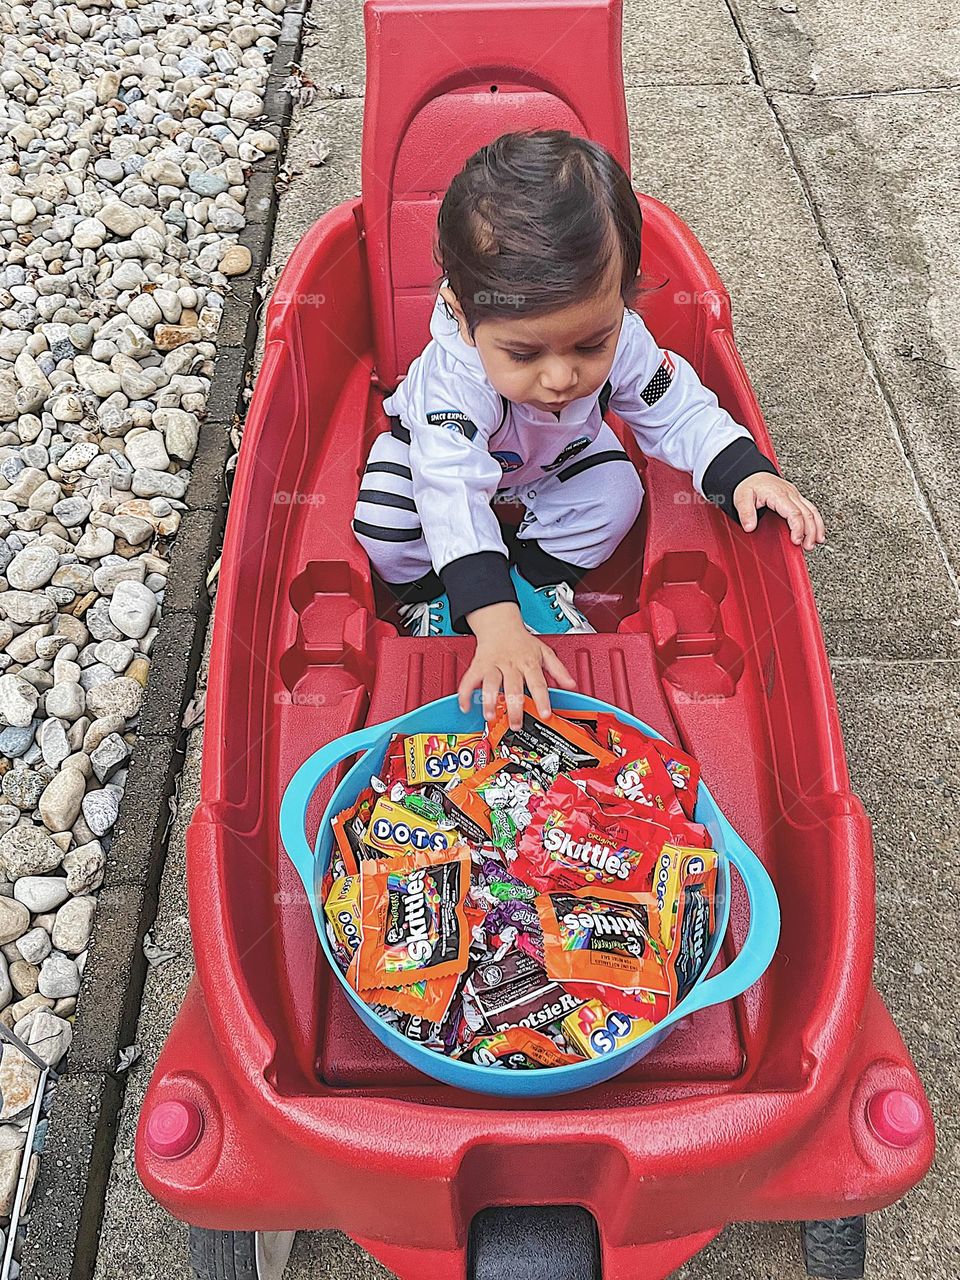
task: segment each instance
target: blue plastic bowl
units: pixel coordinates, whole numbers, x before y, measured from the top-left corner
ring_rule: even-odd
[[[764,867],[723,816],[706,786],[701,783],[694,818],[708,828],[719,856],[714,933],[706,965],[692,988],[669,1016],[637,1040],[596,1059],[572,1065],[538,1070],[512,1070],[482,1066],[446,1057],[410,1041],[374,1014],[348,983],[334,959],[326,933],[320,887],[334,847],[330,818],[353,802],[382,764],[391,735],[431,732],[470,733],[485,728],[479,705],[463,714],[455,696],[447,696],[382,724],[367,726],[319,749],[298,769],[285,790],[280,810],[280,833],[283,844],[302,880],[311,906],[320,941],[332,969],[357,1014],[383,1044],[421,1072],[454,1087],[499,1097],[548,1097],[588,1088],[616,1076],[659,1046],[679,1020],[700,1009],[732,999],[754,984],[770,964],[779,938],[780,914],[776,892]],[[748,934],[734,962],[713,977],[707,976],[718,956],[730,915],[730,865],[735,866],[746,888],[751,907]],[[335,790],[323,816],[314,850],[305,837],[305,820],[311,797],[324,776],[343,759],[362,753]],[[556,709],[607,711],[650,736],[662,737],[642,721],[600,700],[578,693],[550,690],[551,704]]]

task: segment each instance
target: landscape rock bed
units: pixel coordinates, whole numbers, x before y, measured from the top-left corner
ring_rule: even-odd
[[[46,1064],[62,1069],[74,1036],[74,1015],[133,750],[143,723],[142,707],[167,587],[172,542],[190,505],[186,499],[209,398],[223,320],[255,261],[249,246],[238,242],[257,165],[279,149],[279,130],[261,121],[285,0],[193,0],[189,3],[39,2],[9,7],[0,18],[0,417],[0,1017]],[[6,1043],[0,1059],[0,1223],[9,1217],[40,1068]],[[30,1162],[33,1182],[48,1123],[41,1118]]]

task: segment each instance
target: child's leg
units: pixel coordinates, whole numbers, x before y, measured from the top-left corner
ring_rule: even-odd
[[[370,451],[361,483],[352,528],[376,571],[391,587],[401,601],[409,603],[434,599],[442,594],[442,586],[433,569],[414,501],[407,443],[387,432],[378,436]]]
[[[613,431],[604,424],[594,441],[555,473],[530,488],[518,488],[518,493],[528,509],[517,535],[514,557],[518,570],[527,581],[538,587],[565,581],[574,586],[587,571],[607,561],[630,530],[641,508],[644,492],[639,475]]]

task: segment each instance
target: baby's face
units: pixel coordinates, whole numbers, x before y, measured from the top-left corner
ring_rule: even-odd
[[[487,376],[496,391],[512,402],[529,404],[543,411],[558,413],[568,402],[591,395],[603,386],[611,369],[623,319],[624,307],[620,291],[619,272],[610,272],[600,292],[593,298],[535,317],[489,318],[478,322],[472,340],[454,294],[447,287],[440,291],[456,312],[464,340],[477,348]]]

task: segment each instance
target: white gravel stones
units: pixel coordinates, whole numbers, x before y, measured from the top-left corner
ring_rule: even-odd
[[[40,1069],[11,1044],[4,1043],[0,1060],[0,1121],[8,1121],[18,1117],[29,1108],[33,1100]]]
[[[67,874],[66,879],[66,886],[71,894],[82,894],[94,892],[102,884],[105,865],[105,855],[102,847],[98,841],[92,840],[70,851],[64,856],[62,865]]]
[[[33,545],[25,548],[14,556],[7,567],[7,578],[10,585],[19,590],[32,591],[45,586],[51,579],[58,566],[59,558],[57,552],[49,546]]]
[[[82,806],[83,817],[91,833],[95,836],[104,836],[113,826],[118,816],[120,799],[123,791],[118,787],[110,785],[100,789],[87,792],[83,799]]]
[[[118,715],[125,721],[133,718],[138,713],[143,694],[143,687],[136,681],[131,678],[124,676],[107,681],[88,692],[86,696],[87,710],[98,716]]]
[[[138,210],[121,200],[110,200],[102,207],[98,215],[99,221],[111,232],[119,238],[126,239],[143,226],[143,216]]]
[[[123,635],[137,639],[142,638],[149,629],[153,620],[157,605],[156,597],[153,592],[142,583],[134,580],[124,580],[117,583],[110,602],[109,615],[111,621]]]
[[[237,245],[229,248],[221,259],[219,265],[219,271],[224,275],[230,277],[241,275],[250,270],[252,263],[252,254],[247,246]]]
[[[149,2],[14,3],[0,55],[0,368],[0,933],[0,1017],[54,1066],[70,1049],[72,1017],[135,735],[165,588],[167,546],[180,525],[214,366],[217,338],[232,280],[252,270],[250,250],[238,244],[250,165],[277,149],[277,139],[261,120],[265,85],[285,0],[181,0],[161,7]],[[37,1068],[7,1044],[0,1058],[0,1199],[1,1217],[14,1190],[23,1139],[18,1129],[33,1099]]]
[[[20,675],[6,674],[0,677],[0,723],[13,726],[26,726],[30,724],[35,714],[39,698],[37,689]]]
[[[16,947],[24,961],[33,965],[39,965],[50,954],[52,947],[50,936],[46,930],[40,927],[30,929],[16,940]]]
[[[67,1052],[73,1039],[73,1029],[71,1023],[44,1008],[38,1008],[25,1016],[15,1026],[15,1033],[41,1058],[53,1067]]]
[[[58,876],[32,875],[28,874],[20,877],[14,885],[14,896],[17,901],[22,903],[36,916],[58,909],[70,895],[67,879]]]
[[[103,784],[107,783],[126,762],[130,754],[130,749],[126,742],[118,734],[114,733],[107,736],[91,754],[90,758],[93,770],[98,780]]]
[[[38,737],[43,761],[51,768],[56,769],[71,753],[71,749],[64,723],[58,719],[51,717],[41,724]]]
[[[54,1000],[78,994],[80,986],[80,974],[76,961],[59,951],[53,951],[44,961],[41,967],[38,982],[38,993]],[[2,1063],[0,1063],[0,1076],[2,1076]]]
[[[71,956],[76,956],[87,948],[91,935],[96,907],[96,899],[90,895],[71,898],[58,910],[51,934],[53,947]]]
[[[79,769],[65,767],[49,782],[39,799],[39,812],[44,823],[51,832],[69,831],[79,814],[82,800],[86,789],[86,780]]]
[[[153,468],[157,470],[165,470],[170,463],[162,434],[158,431],[146,430],[129,434],[125,441],[125,455],[134,468]]]
[[[12,898],[0,897],[0,946],[18,940],[29,927],[30,921],[30,911],[21,903]]]
[[[46,713],[71,723],[79,720],[84,712],[87,698],[83,689],[76,681],[64,681],[48,691],[45,701]]]
[[[12,201],[10,209],[10,219],[15,226],[24,226],[32,222],[37,217],[37,210],[34,204],[30,199],[23,197],[17,197]]]
[[[64,853],[44,828],[21,822],[0,837],[0,869],[8,880],[15,881],[24,876],[39,876],[58,867]]]
[[[99,218],[84,218],[75,227],[72,234],[72,241],[75,248],[82,249],[99,249],[107,239],[110,233],[104,223]]]

